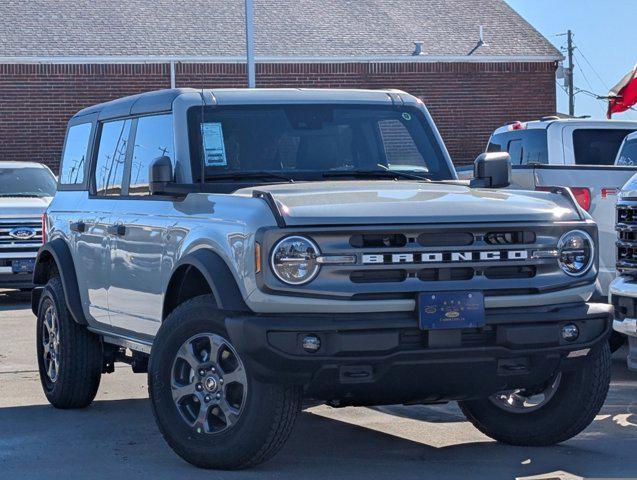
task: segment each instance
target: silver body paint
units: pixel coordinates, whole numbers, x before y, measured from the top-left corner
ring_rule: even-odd
[[[472,189],[456,183],[455,172],[446,150],[442,147],[453,175],[450,183],[429,183],[410,181],[333,181],[262,185],[228,194],[192,193],[181,199],[147,197],[129,198],[94,198],[86,191],[59,191],[48,209],[48,239],[64,238],[73,255],[84,313],[91,327],[104,331],[124,331],[153,338],[160,326],[165,291],[176,263],[186,255],[198,249],[211,249],[226,262],[248,307],[256,313],[369,312],[409,311],[414,309],[414,299],[351,300],[345,292],[330,296],[300,296],[260,288],[255,269],[255,239],[262,230],[277,230],[275,215],[263,200],[252,196],[252,190],[271,192],[291,233],[308,228],[349,232],[352,227],[375,229],[399,225],[414,227],[423,226],[479,228],[485,224],[514,222],[524,224],[592,225],[589,219],[583,219],[566,196],[542,192],[521,192]],[[409,95],[397,92],[269,90],[216,90],[202,95],[207,104],[338,103],[391,104],[398,101],[421,108],[442,146],[442,141],[424,105]],[[178,95],[172,105],[174,125],[177,180],[183,183],[191,182],[190,157],[186,124],[186,109],[201,104],[201,94],[193,90]],[[595,287],[591,285],[567,285],[561,290],[532,295],[491,296],[485,299],[487,308],[561,303],[588,300]],[[118,222],[126,226],[126,236],[110,236],[105,228]],[[81,220],[87,225],[84,233],[70,231],[69,224]],[[338,267],[324,267],[327,274]],[[265,250],[263,258],[266,265],[269,252]]]

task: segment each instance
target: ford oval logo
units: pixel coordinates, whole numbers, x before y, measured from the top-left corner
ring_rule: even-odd
[[[26,227],[16,227],[9,231],[9,235],[13,238],[20,240],[27,240],[32,238],[36,236],[36,231],[34,228]]]

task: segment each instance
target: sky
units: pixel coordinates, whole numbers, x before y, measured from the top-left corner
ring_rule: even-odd
[[[570,29],[574,32],[574,43],[577,48],[574,59],[576,64],[574,82],[576,87],[604,96],[637,62],[637,0],[506,0],[516,11],[558,48],[566,47],[566,36],[556,36]],[[589,115],[594,118],[605,118],[607,104],[582,93],[575,96],[575,115]],[[558,85],[557,103],[558,112],[568,113],[568,96]],[[612,115],[614,119],[637,120],[637,111],[629,111],[625,113]],[[563,80],[558,81],[563,86]]]

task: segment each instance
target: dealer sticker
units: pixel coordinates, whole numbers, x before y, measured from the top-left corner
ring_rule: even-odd
[[[223,166],[227,166],[227,160],[223,137],[223,132],[221,123],[202,123],[201,128],[203,143],[205,165],[214,167]]]

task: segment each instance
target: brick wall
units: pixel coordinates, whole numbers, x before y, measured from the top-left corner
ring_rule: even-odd
[[[555,113],[555,67],[553,63],[337,63],[333,64],[257,64],[257,86],[263,87],[382,88],[399,88],[424,99],[439,128],[456,165],[469,163],[483,150],[489,135],[495,128],[510,120],[528,120]],[[57,170],[67,118],[83,107],[126,95],[170,86],[170,69],[168,64],[115,65],[0,65],[0,159],[37,161],[46,163]],[[176,64],[176,82],[178,87],[245,87],[245,66],[240,64]]]

